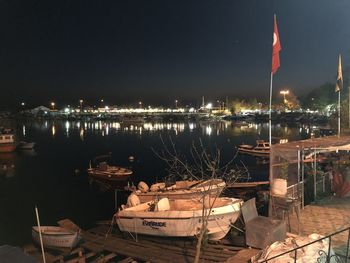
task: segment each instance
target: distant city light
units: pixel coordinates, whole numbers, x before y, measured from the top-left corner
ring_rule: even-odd
[[[212,103],[208,103],[206,106],[207,109],[212,109],[212,105],[213,107]]]
[[[286,99],[286,94],[287,96],[289,94],[289,90],[282,90],[281,89],[280,94],[283,95],[284,101],[285,104],[287,100]]]

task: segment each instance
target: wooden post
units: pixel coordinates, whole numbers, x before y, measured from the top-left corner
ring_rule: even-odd
[[[118,191],[116,188],[114,191],[114,195],[115,207],[115,211],[119,210],[118,209]]]
[[[315,147],[314,156],[314,174],[313,172],[314,176],[314,198],[315,200],[313,201],[316,201],[317,193],[317,179],[316,175],[317,177],[316,157],[317,157],[316,154],[316,149]]]
[[[43,262],[46,263],[46,261],[44,249],[42,238],[40,223],[39,215],[37,207],[35,205],[35,209],[37,222],[39,234],[40,243],[42,252]]]

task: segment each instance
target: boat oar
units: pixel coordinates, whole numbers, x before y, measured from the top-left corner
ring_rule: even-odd
[[[41,248],[42,252],[43,262],[46,263],[46,261],[44,249],[42,238],[40,223],[40,221],[37,207],[35,205],[35,209],[37,222],[39,232],[39,236]]]

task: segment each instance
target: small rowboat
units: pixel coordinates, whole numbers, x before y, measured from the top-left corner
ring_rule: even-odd
[[[0,153],[4,153],[11,152],[15,151],[16,147],[15,135],[14,134],[10,129],[2,129],[4,130],[0,130]]]
[[[238,152],[244,154],[248,154],[253,156],[262,157],[269,157],[270,151],[270,146],[269,142],[266,142],[262,140],[257,140],[257,144],[256,146],[244,144],[238,146]]]
[[[240,214],[240,209],[243,202],[241,199],[222,197],[209,199],[204,201],[197,199],[184,199],[170,200],[167,198],[163,198],[158,201],[154,200],[131,207],[122,206],[123,209],[117,212],[114,216],[120,230],[125,232],[134,233],[157,236],[178,237],[195,237],[199,232],[205,219],[202,215],[207,215],[206,221],[207,225],[207,232],[209,240],[221,240],[229,231],[231,226],[238,218]]]
[[[109,165],[105,162],[101,162],[94,168],[91,167],[87,169],[88,175],[97,179],[114,180],[124,180],[134,173],[129,169],[117,166],[111,166]]]
[[[68,248],[72,248],[76,246],[80,239],[80,237],[79,232],[75,231],[71,231],[61,227],[51,226],[40,226],[43,243],[44,247],[55,247]],[[33,225],[32,230],[32,236],[33,240],[39,244],[40,244],[40,240],[38,227]]]
[[[20,141],[19,146],[18,145],[19,149],[24,150],[32,150],[34,148],[35,144],[35,142],[30,142]]]

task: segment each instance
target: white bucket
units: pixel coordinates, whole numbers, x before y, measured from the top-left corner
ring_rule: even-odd
[[[271,191],[273,195],[277,195],[284,196],[287,194],[287,181],[288,180],[284,179],[277,178],[272,181],[271,187]]]

